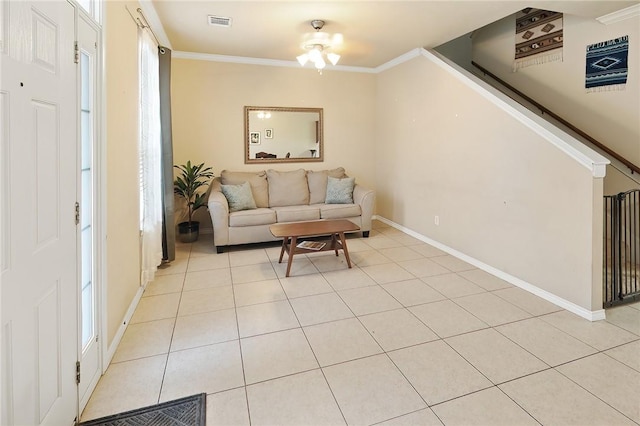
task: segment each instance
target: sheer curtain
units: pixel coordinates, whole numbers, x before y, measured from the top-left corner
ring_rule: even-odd
[[[140,114],[139,118],[140,132],[139,140],[140,202],[141,258],[141,286],[153,280],[158,265],[162,262],[162,184],[161,161],[162,156],[160,114],[159,77],[159,64],[157,46],[149,33],[140,29]]]

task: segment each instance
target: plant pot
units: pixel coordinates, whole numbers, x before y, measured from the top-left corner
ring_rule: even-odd
[[[195,221],[189,222],[183,222],[178,224],[178,233],[180,241],[184,243],[189,243],[197,241],[199,236],[199,222]]]

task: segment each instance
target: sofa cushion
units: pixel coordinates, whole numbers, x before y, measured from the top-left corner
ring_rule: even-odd
[[[320,215],[321,219],[336,219],[352,217],[361,216],[361,210],[360,205],[356,204],[319,204],[320,211]]]
[[[289,222],[316,220],[320,220],[320,214],[319,205],[300,205],[296,206],[289,206],[277,207],[271,208],[276,212],[276,216],[278,223]]]
[[[336,178],[343,178],[348,176],[345,173],[345,169],[341,167],[329,170],[311,171],[312,170],[307,171],[307,177],[310,195],[310,199],[309,204],[313,204],[324,203],[326,198],[327,180],[328,176]]]
[[[327,183],[327,193],[325,202],[328,204],[353,204],[353,191],[355,183],[355,178],[344,178],[340,179],[331,177],[329,175]]]
[[[258,208],[251,210],[244,210],[230,213],[229,218],[229,226],[231,227],[260,225],[264,225],[276,223],[276,212],[268,208]]]
[[[221,190],[227,199],[229,206],[229,211],[232,212],[243,210],[255,209],[256,205],[253,197],[251,188],[249,182],[245,182],[238,185],[221,185]]]
[[[271,170],[267,170],[268,187],[269,195],[269,206],[272,207],[302,205],[309,205],[309,192],[306,175],[306,171],[302,169],[292,171],[282,172]]]
[[[245,182],[249,182],[255,202],[257,207],[269,207],[269,193],[268,189],[267,176],[265,171],[253,172],[235,172],[224,170],[221,173],[221,183],[225,185],[234,185],[241,184]]]

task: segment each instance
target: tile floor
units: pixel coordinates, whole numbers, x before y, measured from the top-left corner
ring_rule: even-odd
[[[284,278],[286,264],[278,264],[279,244],[238,247],[217,255],[208,234],[195,244],[179,244],[177,260],[161,270],[146,290],[108,370],[99,383],[82,416],[82,421],[201,392],[207,392],[207,425],[371,425],[530,425],[631,425],[640,423],[640,303],[607,310],[607,320],[591,323],[378,221],[368,239],[349,237],[348,246],[355,267],[347,269],[343,254],[321,253],[295,257],[291,277]]]

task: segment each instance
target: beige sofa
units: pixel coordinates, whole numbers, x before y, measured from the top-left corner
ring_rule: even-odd
[[[368,237],[371,226],[375,195],[373,191],[362,187],[356,183],[353,187],[352,202],[326,203],[328,179],[333,178],[329,186],[334,189],[336,182],[345,182],[349,179],[342,167],[337,169],[314,171],[301,169],[284,172],[273,170],[254,172],[244,172],[222,171],[221,176],[214,179],[209,188],[208,206],[213,225],[214,243],[218,253],[222,253],[225,246],[279,240],[269,232],[269,225],[276,223],[331,219],[349,219],[360,227],[363,237]],[[236,201],[229,193],[230,188],[238,189],[243,183],[245,191],[247,181],[256,206],[237,211],[230,210],[229,196],[232,206],[238,207]]]

